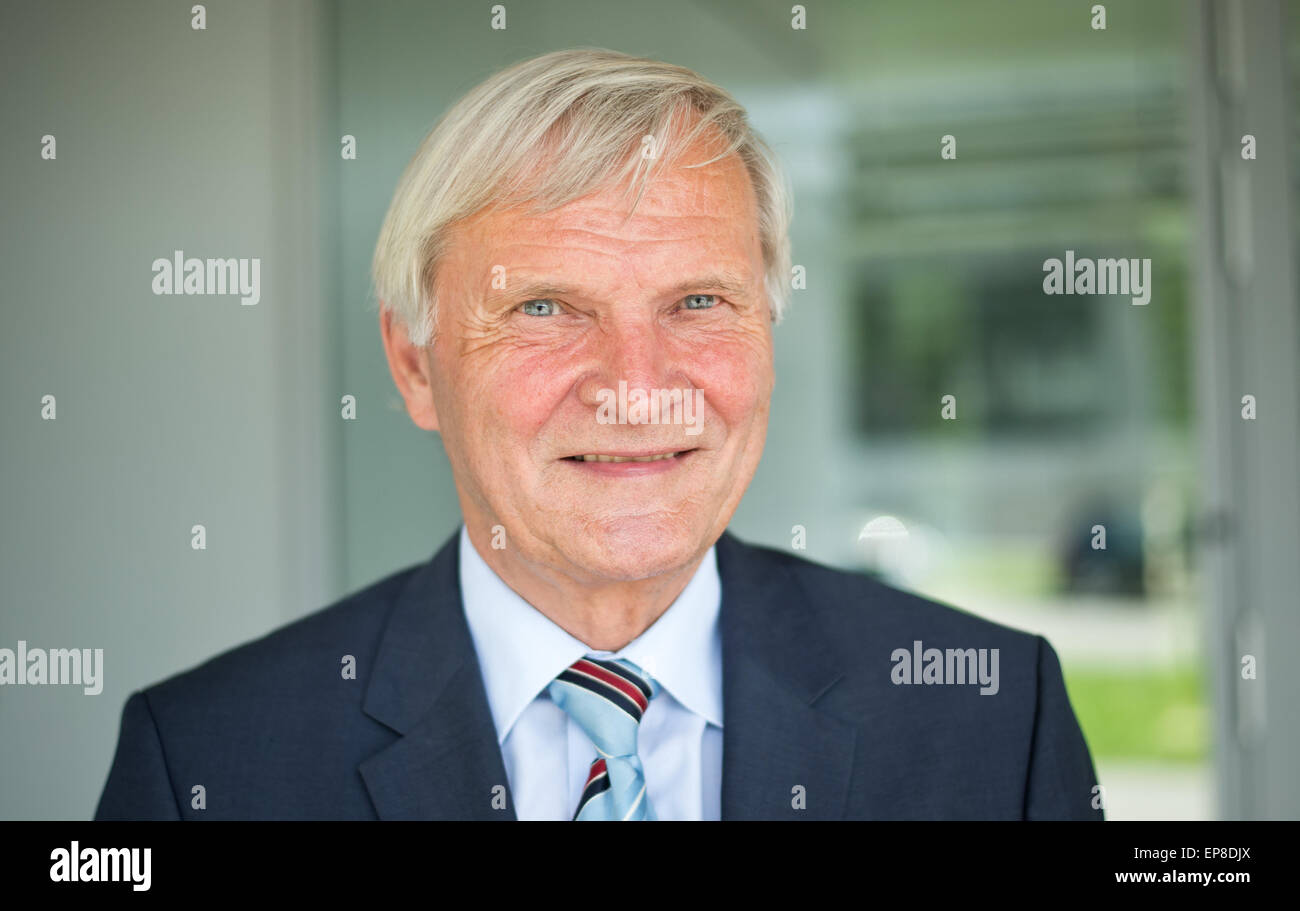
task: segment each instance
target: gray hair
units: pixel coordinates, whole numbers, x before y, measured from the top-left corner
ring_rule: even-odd
[[[756,197],[766,290],[774,323],[780,321],[787,305],[790,268],[789,230],[792,198],[772,151],[751,128],[744,108],[728,93],[687,68],[601,49],[577,49],[551,53],[515,64],[480,83],[450,109],[426,136],[403,173],[380,232],[371,266],[379,304],[399,317],[415,344],[428,345],[436,328],[435,269],[446,248],[450,226],[496,204],[525,203],[542,213],[631,177],[637,187],[634,208],[654,167],[664,166],[710,127],[723,139],[724,151],[698,167],[736,152],[747,169]],[[695,121],[692,129],[669,149],[667,140],[688,115]],[[645,136],[658,137],[654,156],[639,153]]]

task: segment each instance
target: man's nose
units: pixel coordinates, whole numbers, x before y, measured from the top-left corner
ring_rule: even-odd
[[[579,393],[583,402],[594,407],[601,403],[600,391],[605,388],[617,391],[620,382],[626,383],[627,390],[639,388],[648,391],[670,387],[674,371],[670,350],[657,326],[647,321],[626,321],[605,327],[597,341],[594,353],[596,368],[582,384]]]

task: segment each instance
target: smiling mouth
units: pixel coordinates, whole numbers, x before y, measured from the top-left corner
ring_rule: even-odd
[[[694,449],[673,451],[651,454],[630,456],[606,454],[583,454],[565,457],[565,460],[584,462],[608,462],[612,463],[633,462],[649,462],[673,459],[694,451]]]

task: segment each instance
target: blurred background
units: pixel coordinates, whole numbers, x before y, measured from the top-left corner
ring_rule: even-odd
[[[731,526],[740,537],[860,571],[1049,638],[1058,653],[1114,819],[1300,818],[1300,614],[1300,307],[1295,274],[1300,68],[1300,7],[1279,1],[1146,0],[1100,4],[1049,0],[809,3],[805,29],[791,28],[791,5],[721,0],[591,4],[574,0],[505,3],[505,29],[493,29],[489,2],[210,2],[198,31],[188,2],[14,2],[0,6],[3,309],[0,313],[0,646],[104,648],[104,692],[86,697],[78,687],[0,687],[0,818],[89,818],[107,775],[126,695],[431,555],[460,523],[442,444],[409,423],[385,365],[367,267],[399,173],[432,123],[466,90],[507,63],[562,47],[602,46],[687,65],[734,92],[784,162],[795,192],[794,259],[808,276],[777,333],[777,382],[765,458]],[[150,263],[179,249],[189,256],[262,258],[262,301],[246,308],[230,297],[154,296]],[[1152,298],[1044,295],[1043,262],[1076,255],[1151,259]],[[194,524],[206,526],[207,550],[190,549]],[[42,136],[56,136],[57,158],[41,158]],[[57,397],[57,419],[41,419],[45,395]],[[954,137],[956,158],[940,157],[942,136]],[[356,159],[341,157],[343,136],[355,137]],[[356,420],[340,417],[346,395],[356,399]]]

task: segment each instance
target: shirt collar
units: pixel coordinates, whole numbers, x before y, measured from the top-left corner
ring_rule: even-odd
[[[719,727],[722,723],[721,638],[717,623],[721,597],[721,582],[717,571],[715,549],[710,547],[690,582],[659,619],[633,641],[617,652],[593,650],[561,628],[508,587],[478,554],[462,524],[459,540],[459,573],[464,610],[482,671],[499,743],[503,742],[524,710],[564,668],[584,655],[627,658],[642,668],[687,709]]]

